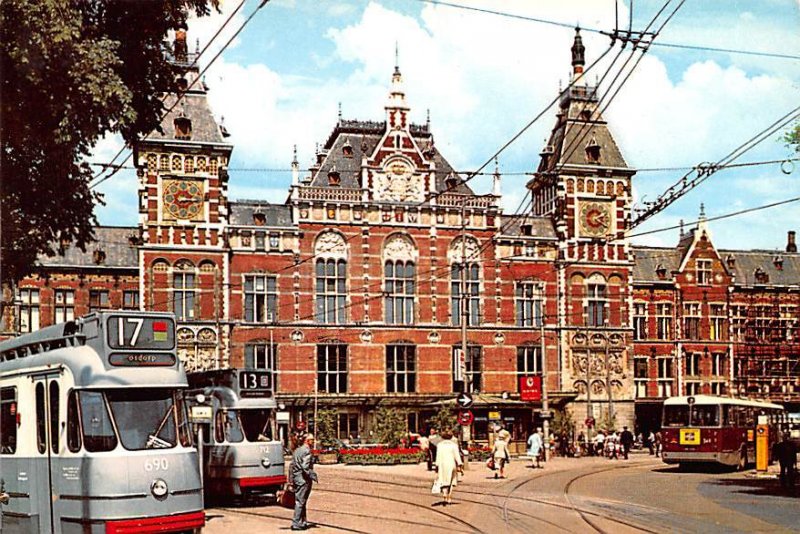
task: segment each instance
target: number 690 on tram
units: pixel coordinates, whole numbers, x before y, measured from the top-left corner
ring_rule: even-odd
[[[0,508],[0,529],[4,533],[102,533],[193,532],[205,525],[199,468],[181,392],[188,386],[185,372],[175,353],[175,323],[172,314],[116,311],[103,311],[0,343],[0,453],[2,490],[10,497]]]

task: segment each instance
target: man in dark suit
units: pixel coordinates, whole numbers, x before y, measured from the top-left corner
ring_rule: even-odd
[[[794,443],[790,440],[790,434],[787,432],[783,434],[783,440],[773,445],[773,457],[779,461],[780,467],[780,482],[783,487],[792,487],[794,483],[797,455],[797,448]]]
[[[622,446],[623,450],[624,458],[628,459],[629,452],[634,442],[633,434],[629,431],[627,426],[624,426],[621,434],[620,435],[620,442]]]
[[[312,448],[315,437],[311,434],[307,434],[304,439],[301,445],[295,449],[290,470],[290,476],[295,492],[295,509],[292,523],[291,530],[306,530],[310,526],[307,520],[307,504],[313,483],[318,481],[317,475],[313,469],[313,461]]]

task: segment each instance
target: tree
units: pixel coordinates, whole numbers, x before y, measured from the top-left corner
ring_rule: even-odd
[[[429,425],[437,429],[439,433],[446,429],[453,431],[456,427],[457,419],[451,408],[443,405],[438,412],[433,417],[428,420]]]
[[[550,429],[553,434],[558,435],[565,434],[563,435],[571,436],[574,430],[575,426],[572,412],[565,408],[562,408],[554,410],[554,416],[550,426]]]
[[[787,147],[794,150],[795,152],[800,153],[800,120],[790,130],[785,133],[784,138]]]
[[[337,414],[336,410],[330,409],[320,409],[317,411],[314,431],[316,432],[315,439],[317,444],[323,449],[329,449],[335,446],[337,437],[336,429],[337,421]]]
[[[375,433],[377,438],[380,443],[385,443],[388,447],[393,448],[397,447],[402,439],[408,434],[406,412],[395,408],[386,407],[380,406],[375,413]]]
[[[107,133],[118,133],[129,143],[158,127],[163,109],[161,94],[175,89],[175,67],[165,58],[167,31],[184,27],[188,15],[206,16],[219,0],[145,0],[139,1],[89,0],[15,0],[0,3],[0,58],[2,71],[2,107],[0,129],[2,179],[0,183],[0,278],[11,283],[30,273],[39,254],[56,255],[60,244],[71,242],[83,250],[93,240],[94,206],[102,198],[88,186],[94,174],[85,159],[96,142]]]

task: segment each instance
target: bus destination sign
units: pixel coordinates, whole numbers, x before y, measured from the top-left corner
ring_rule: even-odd
[[[271,392],[272,386],[272,375],[270,371],[239,371],[239,387],[241,396],[259,396]]]
[[[167,317],[139,317],[128,315],[122,316],[112,315],[107,320],[107,342],[112,349],[137,351],[142,350],[172,350],[175,346],[175,328],[174,321]]]
[[[109,363],[114,366],[123,367],[154,367],[171,366],[175,365],[176,361],[175,355],[170,353],[114,353],[109,356]]]

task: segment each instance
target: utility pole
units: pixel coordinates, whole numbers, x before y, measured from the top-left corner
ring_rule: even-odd
[[[466,203],[467,197],[465,194],[462,199],[461,212],[461,256],[462,254],[460,287],[461,295],[461,347],[464,366],[461,366],[461,358],[458,363],[460,367],[459,371],[462,375],[462,392],[468,392],[466,365],[467,345],[467,322],[469,318],[469,303],[467,295],[467,285],[466,280],[467,272],[466,249]]]
[[[542,383],[541,387],[542,397],[542,412],[545,416],[542,426],[543,430],[543,440],[544,444],[549,444],[549,406],[547,381],[548,375],[547,370],[545,333],[544,318],[544,300],[542,297],[539,315],[540,329],[540,345],[542,368]],[[543,447],[543,457],[546,462],[547,456],[546,451],[547,447]],[[542,292],[544,295],[544,288]]]
[[[593,418],[593,414],[591,396],[591,350],[589,344],[588,334],[586,338],[587,343],[586,354],[586,376],[587,398],[587,421],[592,420]],[[587,425],[587,442],[591,444],[591,435],[594,424],[590,425]],[[578,333],[580,333],[580,329],[578,329]]]
[[[611,387],[611,372],[609,364],[610,359],[609,350],[609,342],[608,335],[604,334],[605,361],[606,373],[606,386],[608,398],[608,414],[609,424],[613,423],[615,427],[614,416],[613,395]]]

